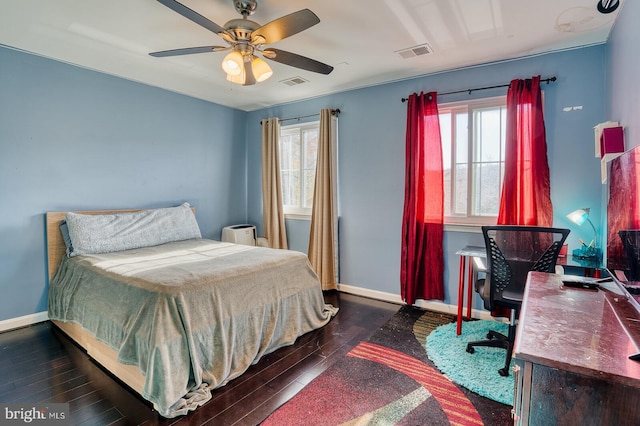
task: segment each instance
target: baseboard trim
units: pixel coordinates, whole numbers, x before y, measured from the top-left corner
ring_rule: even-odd
[[[397,304],[403,305],[404,303],[399,294],[385,292],[344,284],[339,284],[337,289],[341,292],[352,294]],[[10,319],[0,321],[0,332],[8,331],[14,329],[31,325],[49,320],[48,313],[46,311]],[[418,300],[413,306],[425,309],[456,315],[458,310],[456,305],[446,304],[442,302]],[[495,320],[488,311],[472,309],[472,318],[481,319]]]
[[[405,304],[398,293],[396,294],[344,284],[339,284],[337,289],[341,292],[352,294],[397,304]],[[447,304],[443,302],[419,300],[413,305],[423,309],[428,309],[434,311],[457,315],[457,305]],[[492,317],[489,311],[472,309],[472,318],[479,319],[496,320],[496,318]]]
[[[48,320],[48,313],[45,311],[24,316],[0,321],[0,332],[7,331],[27,326],[46,321]]]

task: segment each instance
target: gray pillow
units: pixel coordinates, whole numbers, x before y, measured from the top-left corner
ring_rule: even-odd
[[[201,238],[201,233],[192,210],[187,202],[180,206],[168,208],[143,210],[137,212],[96,215],[79,214],[70,212],[66,214],[66,221],[73,250],[69,256],[105,253],[158,245],[174,241]]]

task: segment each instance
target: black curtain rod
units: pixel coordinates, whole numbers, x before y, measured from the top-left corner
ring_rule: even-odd
[[[281,119],[279,120],[280,122],[294,120],[299,120],[305,118],[313,117],[319,115],[319,113],[314,113],[316,114],[312,114],[303,116],[293,117]],[[332,115],[339,115],[341,111],[339,110],[341,109],[332,109],[331,112]],[[260,123],[262,124],[262,120]]]
[[[491,86],[461,90],[454,91],[441,93],[436,93],[440,96],[454,94],[463,93],[467,93],[471,94],[471,92],[476,91],[505,87],[509,87],[511,83],[506,84]],[[540,80],[541,83],[545,82],[548,84],[557,80],[555,76]],[[404,103],[409,99],[407,98],[403,98],[400,100]]]

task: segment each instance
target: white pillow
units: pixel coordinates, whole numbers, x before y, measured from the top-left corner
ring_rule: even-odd
[[[96,215],[89,215],[70,212],[66,214],[66,220],[73,249],[71,256],[112,252],[143,247],[154,246],[170,242],[197,238],[201,238],[201,233],[194,215],[188,203],[184,203],[180,206],[168,208],[143,210],[137,212]]]

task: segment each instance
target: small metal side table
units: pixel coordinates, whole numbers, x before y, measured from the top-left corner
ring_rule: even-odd
[[[473,284],[477,278],[477,273],[486,271],[486,250],[484,246],[475,246],[467,245],[455,253],[460,256],[460,265],[458,295],[456,331],[457,336],[461,334],[463,319],[471,320],[471,314],[473,302]],[[603,266],[601,260],[587,260],[577,259],[572,256],[570,257],[559,257],[556,264],[565,268],[565,274],[570,275],[574,274],[600,278]],[[474,258],[482,260],[483,267],[479,267],[474,262]],[[466,311],[463,317],[465,291],[466,293]]]

